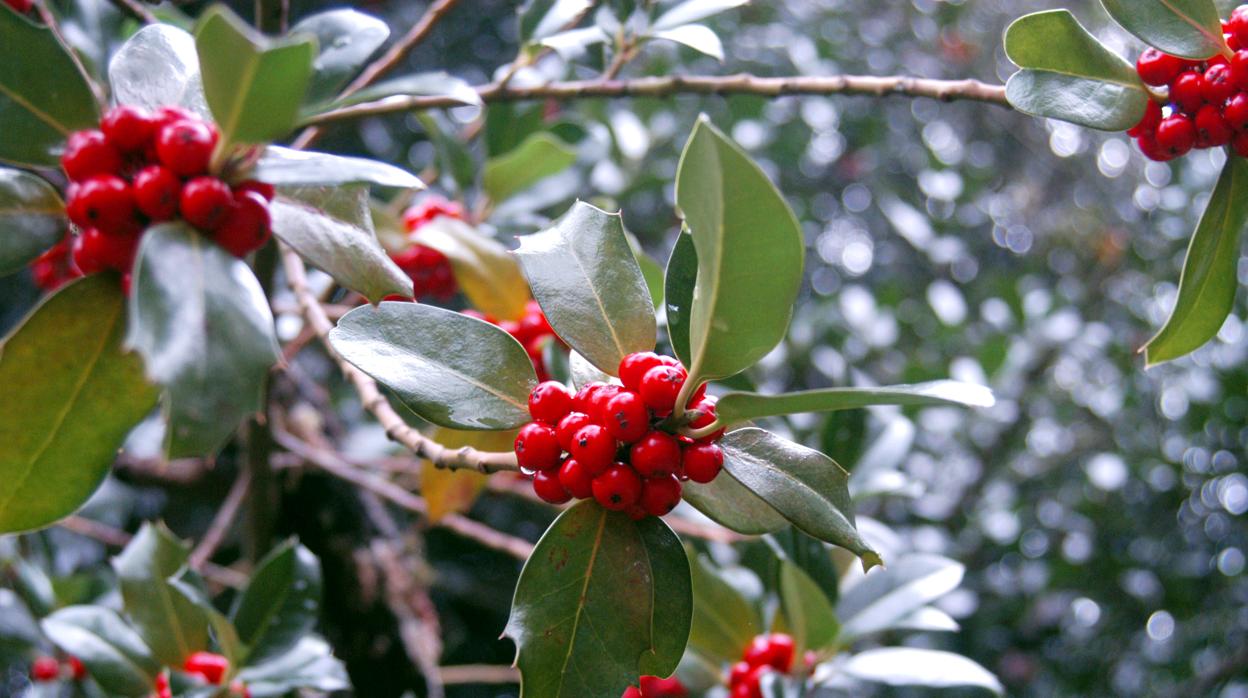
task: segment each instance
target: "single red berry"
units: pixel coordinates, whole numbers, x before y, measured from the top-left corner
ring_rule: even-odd
[[[87,677],[88,673],[85,666],[79,658],[71,655],[66,662],[70,669],[72,679],[75,681],[82,681]]]
[[[724,458],[722,450],[718,445],[711,443],[704,444],[700,443],[685,446],[682,450],[682,471],[691,480],[695,482],[705,484],[714,480],[722,469]]]
[[[638,688],[633,686],[628,686],[625,690],[621,697],[622,698],[646,698]]]
[[[408,209],[402,217],[407,230],[414,232],[425,224],[441,216],[464,219],[464,211],[462,205],[457,202],[452,202],[435,195],[430,195],[416,205]]]
[[[270,202],[275,198],[276,192],[274,185],[256,180],[247,180],[233,187],[236,196],[244,192],[254,192],[260,194],[265,200]]]
[[[789,671],[792,665],[795,654],[795,642],[792,636],[782,633],[773,633],[768,638],[770,649],[769,665],[783,673]]]
[[[1242,46],[1248,46],[1248,10],[1244,6],[1240,6],[1233,11],[1225,24],[1226,29],[1236,40]]]
[[[664,516],[678,505],[681,499],[682,487],[675,475],[670,474],[644,479],[640,500],[641,505],[650,516]]]
[[[86,228],[74,240],[72,247],[72,256],[74,264],[82,274],[87,275],[111,269],[121,271],[129,270],[132,266],[138,243],[138,237],[108,235],[95,228]]]
[[[752,689],[751,686],[744,681],[734,686],[730,691],[729,698],[761,698],[761,687],[757,689]]]
[[[133,190],[127,182],[119,177],[111,175],[96,175],[81,183],[75,192],[68,210],[73,222],[82,227],[94,227],[110,234],[125,235],[137,233],[141,227],[137,218]]]
[[[60,675],[60,664],[54,657],[46,656],[42,656],[35,659],[31,666],[30,674],[32,679],[37,682],[45,682],[57,680]]]
[[[1173,159],[1173,156],[1162,148],[1157,142],[1155,134],[1146,134],[1137,139],[1137,144],[1143,154],[1150,159],[1155,161],[1164,162]]]
[[[644,698],[684,698],[688,697],[688,691],[675,675],[666,679],[655,676],[641,676],[640,681],[641,691]]]
[[[31,10],[34,4],[34,0],[4,0],[6,4],[19,14],[26,14]]]
[[[562,453],[553,426],[536,422],[530,422],[521,428],[514,442],[514,450],[516,454],[518,465],[528,470],[547,470],[557,466]]]
[[[589,425],[592,421],[589,416],[584,413],[574,411],[569,413],[560,420],[556,429],[557,437],[561,448],[565,451],[570,453],[572,449],[572,444],[576,433],[581,427]]]
[[[618,367],[618,376],[624,387],[634,392],[639,389],[642,378],[648,370],[662,364],[662,357],[654,352],[634,352],[623,358]]]
[[[1248,49],[1241,48],[1235,52],[1230,61],[1232,83],[1241,90],[1248,90]]]
[[[212,231],[224,223],[230,215],[235,203],[232,191],[222,180],[207,175],[189,180],[183,188],[180,199],[180,211],[184,219],[192,225],[204,231]]]
[[[665,415],[671,411],[687,375],[684,369],[677,366],[660,365],[649,369],[643,376],[639,390],[640,395],[644,403],[659,416]]]
[[[624,443],[632,443],[638,440],[650,429],[650,413],[637,393],[623,389],[608,400],[603,410],[606,428],[613,438]]]
[[[568,457],[560,467],[558,474],[560,484],[573,496],[579,499],[585,499],[593,496],[592,486],[593,476],[589,471],[576,460]]]
[[[1222,110],[1212,105],[1207,105],[1198,112],[1194,121],[1197,136],[1196,141],[1197,147],[1203,148],[1218,147],[1228,144],[1232,136],[1232,130],[1223,115]]]
[[[240,681],[233,681],[230,686],[230,692],[233,694],[234,698],[251,698],[252,695],[247,685]]]
[[[703,397],[701,400],[690,406],[690,409],[699,412],[699,416],[691,421],[689,426],[695,429],[701,429],[712,425],[716,418],[716,411],[717,397]],[[697,440],[701,443],[712,443],[717,441],[724,435],[726,428],[721,428],[718,430]]]
[[[62,166],[71,181],[82,181],[97,175],[114,175],[120,172],[123,162],[120,151],[105,136],[100,130],[88,130],[72,133],[67,140],[66,147],[61,157]]]
[[[610,401],[624,390],[621,386],[613,384],[605,384],[593,393],[590,401],[588,413],[593,421],[598,424],[605,426],[608,420],[607,410],[607,406]]]
[[[45,291],[53,291],[73,279],[79,277],[82,273],[72,264],[71,240],[67,238],[48,249],[31,263],[31,268],[34,282],[41,289]]]
[[[207,173],[219,137],[215,127],[207,122],[196,119],[186,119],[165,124],[159,129],[156,144],[156,152],[161,164],[180,176],[193,176]]]
[[[182,180],[166,168],[159,165],[151,165],[140,170],[135,176],[133,182],[134,197],[139,210],[150,219],[157,221],[170,220],[176,216],[179,208],[182,186]]]
[[[1210,66],[1204,73],[1204,97],[1206,102],[1212,105],[1220,106],[1235,93],[1236,87],[1232,80],[1232,68],[1224,62]]]
[[[1126,132],[1129,137],[1137,138],[1145,134],[1154,133],[1156,129],[1163,117],[1161,105],[1157,102],[1150,99],[1147,103],[1146,111],[1140,121],[1133,127]]]
[[[159,123],[155,116],[141,107],[122,105],[110,109],[101,120],[100,128],[110,143],[123,151],[144,151],[152,142]]]
[[[774,671],[772,667],[765,665],[753,667],[743,684],[749,691],[745,694],[751,698],[764,698],[761,686],[761,680],[765,675]]]
[[[544,314],[539,311],[535,313],[526,313],[518,323],[516,338],[524,344],[530,343],[535,340],[542,339],[554,333]]]
[[[620,463],[616,463],[594,478],[592,485],[593,497],[605,508],[616,511],[625,511],[637,503],[641,493],[642,483],[637,474],[629,467]]]
[[[556,425],[567,415],[572,411],[573,394],[561,383],[554,381],[547,381],[539,384],[530,391],[528,402],[528,408],[533,419],[552,425]]]
[[[1244,130],[1248,125],[1248,92],[1239,92],[1231,98],[1223,109],[1223,116],[1227,123],[1232,129],[1237,131]]]
[[[1170,88],[1170,99],[1178,105],[1181,110],[1189,114],[1194,114],[1199,108],[1205,104],[1206,84],[1203,74],[1196,72],[1185,72],[1175,79]]]
[[[534,474],[533,487],[538,497],[551,504],[563,504],[570,500],[572,495],[561,483],[560,475],[554,471],[540,471]]]
[[[771,646],[766,635],[758,635],[752,639],[742,656],[743,660],[748,663],[751,667],[756,667],[768,664],[770,656]]]
[[[653,430],[648,432],[630,448],[630,462],[642,477],[652,477],[676,473],[681,466],[681,447],[677,437],[662,431]]]
[[[267,201],[259,193],[248,191],[235,198],[235,203],[225,220],[215,230],[213,236],[217,244],[235,256],[240,258],[264,245],[269,239],[271,232],[271,220]]]
[[[1151,47],[1144,50],[1137,60],[1137,71],[1141,79],[1147,84],[1155,86],[1164,86],[1170,84],[1178,75],[1183,67],[1182,59],[1165,53]]]
[[[575,433],[570,451],[572,457],[581,463],[592,474],[596,476],[610,466],[616,456],[617,444],[605,428],[597,424],[585,425]]]
[[[183,669],[190,674],[198,675],[210,684],[220,684],[227,673],[229,668],[229,663],[225,656],[203,651],[192,653],[183,663]]]
[[[1178,157],[1190,151],[1195,144],[1196,138],[1196,129],[1191,119],[1181,114],[1175,114],[1163,120],[1157,130],[1156,139],[1158,146],[1172,157]]]
[[[1242,157],[1248,157],[1248,133],[1241,133],[1233,138],[1231,145],[1236,154]]]
[[[730,686],[735,686],[745,681],[753,667],[745,660],[734,663],[730,669],[729,678],[729,682]]]
[[[582,385],[574,394],[573,403],[573,410],[587,414],[592,416],[591,411],[596,393],[608,385],[608,384],[600,382],[593,382]]]

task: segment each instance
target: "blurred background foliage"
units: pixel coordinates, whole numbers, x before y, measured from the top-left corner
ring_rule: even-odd
[[[944,554],[967,567],[962,587],[936,603],[961,623],[962,631],[920,641],[967,655],[997,673],[1010,695],[1199,695],[1248,696],[1248,525],[1248,337],[1243,293],[1217,340],[1188,358],[1144,372],[1137,350],[1162,321],[1174,296],[1183,250],[1224,156],[1206,150],[1169,165],[1146,162],[1123,134],[1102,134],[981,104],[907,99],[685,96],[662,100],[605,100],[492,106],[486,134],[467,147],[475,162],[517,136],[506,129],[552,129],[577,146],[578,164],[495,209],[486,224],[503,239],[532,231],[578,198],[613,200],[650,255],[662,264],[676,231],[672,184],[680,147],[702,110],[762,163],[798,213],[808,240],[807,280],[789,338],[750,377],[763,391],[953,378],[990,384],[999,401],[990,411],[884,409],[778,420],[768,425],[855,468],[864,532],[886,549]],[[674,45],[649,44],[621,75],[748,72],[758,75],[900,74],[1003,82],[1011,71],[999,35],[1011,19],[1058,3],[1020,0],[775,0],[724,13],[710,22],[726,44],[724,64]],[[510,662],[512,645],[499,639],[519,565],[436,529],[423,536],[448,664]],[[359,584],[348,555],[331,553],[370,524],[367,509],[337,484],[312,474],[285,482],[281,525],[325,557],[327,634],[337,649],[376,641],[376,620],[338,591]],[[408,60],[407,71],[440,69],[479,85],[517,54],[515,3],[474,0],[454,10]],[[139,518],[165,517],[176,531],[202,530],[231,479],[232,451],[209,477],[183,488],[156,488],[122,469],[84,513],[124,527]],[[439,157],[425,120],[399,115],[334,125],[320,144],[326,151],[368,154],[434,176]],[[104,550],[62,530],[54,530],[22,539],[25,554],[44,559],[84,593],[101,578]],[[297,367],[307,380],[329,387],[339,410],[323,419],[356,452],[371,453],[383,440],[319,353],[303,352]],[[543,506],[488,491],[471,511],[474,517],[534,541],[551,516]],[[28,277],[0,278],[0,324],[7,330],[37,297]],[[602,66],[591,56],[570,64],[553,57],[515,76],[517,81],[595,77]],[[1066,3],[1099,37],[1133,59],[1138,49],[1092,2]],[[358,3],[400,31],[421,16],[425,2]],[[463,128],[474,116],[470,107],[435,116],[443,128]],[[513,695],[513,688],[451,688],[451,696]],[[434,188],[476,201],[443,173]],[[333,3],[295,3],[295,18]],[[2,610],[13,598],[0,589],[0,620],[18,623]],[[1248,258],[1240,258],[1240,281],[1248,284]],[[404,676],[367,680],[402,686]]]

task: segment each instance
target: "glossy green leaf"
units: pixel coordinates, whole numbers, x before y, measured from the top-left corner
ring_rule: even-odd
[[[497,430],[517,428],[528,421],[527,396],[537,382],[532,363],[522,346],[498,326],[452,311],[416,303],[384,302],[377,307],[363,306],[344,315],[330,334],[331,343],[340,355],[395,393],[404,404],[426,420],[445,427],[472,430]]]
[[[1238,288],[1237,267],[1240,251],[1241,233],[1248,218],[1248,162],[1238,157],[1229,157],[1188,247],[1180,280],[1177,299],[1165,325],[1143,348],[1147,367],[1178,358],[1195,350],[1214,338],[1233,308],[1235,294]]]
[[[111,561],[119,581],[126,614],[132,619],[140,635],[160,663],[169,666],[181,666],[183,660],[193,652],[208,649],[208,620],[201,609],[171,586],[168,580],[185,565],[190,551],[163,526],[146,523],[121,553]]]
[[[690,234],[681,232],[674,243],[666,268],[664,292],[664,299],[668,328],[669,340],[676,356],[686,366],[690,365],[689,331],[690,313],[694,289],[697,279],[697,252]]]
[[[94,681],[111,696],[141,697],[149,695],[160,666],[140,636],[113,610],[99,606],[71,606],[57,611],[42,621],[41,626],[50,640],[65,653],[76,657],[81,661]]]
[[[589,0],[528,0],[519,10],[520,39],[524,43],[531,43],[558,32],[578,17],[587,12],[594,4]]]
[[[311,104],[332,101],[353,76],[361,69],[372,55],[383,45],[391,33],[384,20],[350,9],[342,8],[317,13],[306,17],[291,27],[290,34],[307,34],[316,38],[318,49],[305,101]]]
[[[212,454],[231,436],[242,419],[260,409],[263,386],[269,369],[279,357],[272,316],[264,292],[248,266],[184,224],[162,224],[146,231],[138,253],[129,301],[129,330],[125,341],[145,358],[147,376],[165,388],[163,403],[168,422],[166,444],[170,458]]]
[[[939,650],[905,647],[888,647],[867,650],[849,657],[846,661],[837,665],[837,670],[849,676],[860,680],[902,687],[951,688],[963,688],[974,687],[986,689],[998,695],[1004,695],[1004,688],[994,675],[976,662],[959,654]]]
[[[252,177],[279,187],[336,186],[355,184],[370,184],[385,187],[408,189],[423,189],[424,185],[417,177],[395,166],[372,160],[311,151],[302,151],[276,146],[268,146],[256,164]]]
[[[708,379],[732,376],[757,362],[785,336],[802,279],[804,248],[801,230],[791,208],[756,163],[703,116],[699,119],[682,153],[676,181],[676,202],[690,228],[697,255],[698,268],[690,312],[690,377]]]
[[[656,311],[660,308],[663,302],[665,274],[663,268],[654,260],[647,255],[633,235],[628,234],[627,238],[637,261],[648,291],[652,304]]]
[[[630,353],[651,350],[655,347],[656,325],[653,305],[643,276],[626,238],[620,213],[610,214],[583,202],[578,202],[548,230],[523,237],[516,253],[533,293],[558,336],[602,371],[614,376],[621,359]]]
[[[396,265],[381,246],[374,231],[367,192],[363,187],[303,187],[285,190],[270,205],[273,233],[310,263],[328,273],[343,287],[356,291],[376,303],[391,293],[411,298],[413,290],[412,279]]]
[[[689,481],[684,483],[683,498],[693,507],[717,523],[738,533],[749,535],[759,535],[782,530],[789,525],[787,520],[774,508],[756,494],[748,489],[728,472],[724,471],[710,483],[702,484]]]
[[[1122,131],[1134,126],[1143,115],[1150,97],[1132,65],[1105,47],[1083,27],[1068,10],[1053,10],[1029,14],[1013,22],[1005,31],[1005,49],[1008,57],[1022,69],[1008,80],[1006,98],[1016,109],[1032,115],[1053,118],[1107,131]]]
[[[65,138],[73,131],[94,127],[99,119],[98,105],[87,81],[56,37],[46,26],[29,21],[17,12],[0,12],[0,50],[4,54],[0,64],[0,142],[0,160],[27,166],[56,166]]]
[[[43,302],[0,346],[0,381],[5,396],[0,402],[0,532],[28,530],[48,525],[80,508],[101,483],[127,433],[155,406],[156,392],[144,379],[142,361],[121,349],[125,323],[125,301],[114,275],[96,275],[71,283]]]
[[[569,360],[569,372],[573,385],[579,388],[593,382],[610,382],[612,377],[594,366],[578,352],[572,350],[568,352]]]
[[[42,178],[19,170],[0,168],[0,276],[20,269],[65,237],[68,224],[62,200],[56,190]]]
[[[686,647],[691,622],[692,598],[688,559],[675,534],[657,516],[634,521],[625,514],[606,510],[588,499],[563,512],[542,537],[520,575],[505,633],[518,645],[516,663],[521,673],[521,696],[529,698],[578,698],[619,695],[642,675],[668,676],[675,670]]]
[[[502,155],[487,160],[484,166],[482,184],[485,192],[493,202],[499,202],[533,185],[542,179],[560,173],[576,162],[576,150],[551,133],[543,131],[530,135],[515,148]]]
[[[661,30],[674,28],[704,19],[731,9],[745,5],[750,0],[685,0],[668,9],[652,23],[651,28]]]
[[[220,654],[226,657],[232,669],[237,669],[246,655],[247,648],[240,640],[237,630],[229,619],[217,609],[203,588],[203,583],[199,576],[188,569],[183,567],[180,574],[168,580],[173,590],[192,602],[203,612],[211,629],[211,633]]]
[[[399,96],[414,96],[445,97],[453,100],[464,106],[482,106],[482,101],[477,91],[465,80],[452,76],[445,72],[433,72],[413,74],[379,82],[340,99],[334,100],[326,108],[337,108]]]
[[[320,562],[308,549],[290,540],[272,550],[259,564],[248,585],[238,598],[231,615],[241,640],[251,650],[247,656],[249,664],[259,663],[284,655],[316,626],[322,587]]]
[[[438,250],[448,258],[458,286],[474,307],[484,313],[502,319],[516,320],[523,316],[530,297],[530,290],[516,258],[503,245],[462,220],[445,216],[441,216],[421,226],[415,238],[418,243]]]
[[[832,605],[821,588],[801,567],[785,559],[780,565],[778,585],[782,612],[786,627],[794,637],[799,651],[824,649],[833,646],[839,630],[838,622]]]
[[[214,5],[201,16],[196,25],[195,36],[206,98],[224,140],[228,143],[262,144],[285,136],[294,128],[311,78],[317,50],[315,38],[305,35],[294,35],[290,38],[274,40],[259,35],[223,5]]]
[[[848,549],[858,555],[867,569],[881,563],[879,556],[862,538],[855,527],[852,506],[847,486],[848,474],[829,457],[761,429],[746,428],[727,433],[720,443],[725,455],[725,470],[788,519],[791,523],[812,536]]]
[[[911,554],[891,562],[887,568],[874,572],[846,591],[837,604],[837,616],[841,619],[844,637],[848,641],[890,629],[913,612],[957,588],[964,576],[964,567],[958,562],[938,555],[926,554]]]
[[[995,402],[990,389],[980,385],[952,380],[939,380],[919,384],[878,387],[853,387],[820,389],[772,395],[744,392],[731,392],[722,396],[716,407],[717,416],[725,424],[732,425],[763,417],[812,412],[826,412],[880,405],[924,406],[945,405],[957,405],[973,407],[991,407]]]
[[[331,649],[323,639],[313,636],[305,636],[287,653],[270,661],[244,668],[236,678],[246,684],[253,698],[275,698],[288,695],[297,689],[306,689],[327,693],[349,689],[350,685],[345,668],[339,660],[333,657]]]
[[[693,596],[693,612],[689,643],[690,648],[717,663],[733,662],[739,660],[743,651],[755,636],[763,632],[758,614],[748,600],[721,576],[719,571],[705,556],[699,555],[691,564]]]
[[[152,109],[168,106],[179,106],[205,117],[211,116],[203,90],[202,78],[194,37],[181,29],[165,24],[154,24],[142,28],[131,37],[112,58],[109,67],[109,84],[117,103],[140,106]]]
[[[1209,58],[1227,49],[1223,36],[1218,10],[1213,0],[1102,0],[1102,4],[1115,21],[1144,42],[1165,52],[1182,57],[1199,60]]]
[[[786,561],[796,565],[811,578],[828,600],[834,603],[838,596],[839,574],[828,545],[791,526],[783,530],[764,536],[763,541],[776,556],[778,561]]]

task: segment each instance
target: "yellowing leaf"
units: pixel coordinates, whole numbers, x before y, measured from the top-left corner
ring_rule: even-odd
[[[501,319],[517,320],[523,315],[527,301],[531,298],[528,284],[515,257],[507,252],[505,247],[493,239],[482,234],[465,222],[447,217],[440,217],[420,227],[417,237],[418,241],[443,253],[449,259],[458,284],[473,305],[483,312]]]
[[[428,505],[428,517],[431,522],[437,522],[449,514],[466,512],[486,485],[487,476],[471,470],[453,470],[436,467],[431,461],[423,460],[421,470],[421,491]],[[429,436],[436,441],[451,448],[469,446],[485,451],[504,451],[512,449],[516,431],[491,431],[475,432],[436,427]]]

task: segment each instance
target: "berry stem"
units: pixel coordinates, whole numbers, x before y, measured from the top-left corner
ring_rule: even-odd
[[[694,429],[682,428],[680,430],[681,435],[694,439],[700,439],[711,435],[726,426],[717,419],[710,424],[701,428]]]

